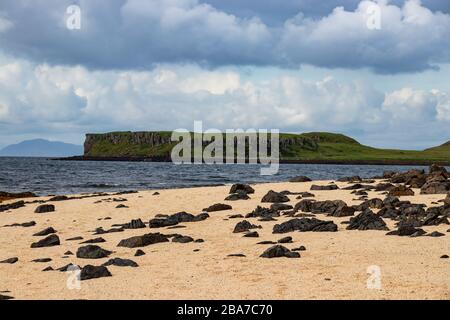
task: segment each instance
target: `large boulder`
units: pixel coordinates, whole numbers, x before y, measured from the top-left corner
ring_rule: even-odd
[[[35,213],[45,213],[54,212],[55,210],[55,206],[51,204],[44,204],[39,206],[35,209]]]
[[[279,215],[278,211],[271,207],[272,208],[267,208],[259,206],[256,206],[258,207],[251,212],[245,215],[245,218],[254,218],[258,217],[265,218],[269,218],[278,217]]]
[[[330,221],[324,221],[314,218],[295,218],[282,223],[274,225],[273,230],[274,234],[280,233],[284,233],[296,231],[306,232],[310,231],[317,232],[334,232],[338,230],[337,226],[334,222]]]
[[[46,236],[50,234],[53,234],[57,232],[53,227],[49,227],[45,229],[34,234],[32,235],[35,236]]]
[[[290,251],[289,249],[281,245],[276,245],[274,246],[269,248],[264,251],[259,257],[268,258],[284,257],[291,258],[300,258],[300,254],[297,252]]]
[[[109,266],[114,265],[112,266],[127,267],[138,267],[138,265],[135,261],[128,259],[117,258],[113,258],[101,265],[105,266]]]
[[[136,236],[129,238],[121,240],[118,245],[120,247],[134,248],[147,246],[153,244],[165,242],[169,242],[168,238],[169,237],[160,233],[150,233],[140,236]]]
[[[404,185],[398,185],[400,186],[395,186],[390,189],[389,192],[389,196],[399,197],[404,196],[414,196],[414,191],[410,188],[409,188]]]
[[[32,244],[31,247],[31,248],[35,248],[48,247],[56,246],[60,245],[60,241],[59,237],[56,234],[52,234],[39,241]]]
[[[346,229],[350,230],[388,230],[386,224],[381,217],[375,214],[369,209],[352,218],[350,218],[350,222]]]
[[[78,249],[76,254],[77,258],[88,259],[98,259],[107,257],[113,252],[103,249],[96,245],[89,245],[78,248]]]
[[[249,231],[250,229],[261,228],[261,226],[251,224],[251,223],[246,220],[240,221],[242,222],[237,223],[233,231],[233,233],[239,233]]]
[[[271,190],[262,198],[261,202],[266,203],[278,203],[289,202],[290,200],[287,196],[277,192]]]
[[[256,191],[250,186],[251,185],[238,183],[239,184],[233,184],[230,189],[230,194],[234,193],[243,192],[247,194],[252,194]]]
[[[229,201],[246,200],[250,199],[250,198],[247,193],[242,191],[237,191],[239,192],[233,193],[227,196],[224,200]]]
[[[423,185],[421,189],[421,194],[447,194],[450,190],[450,181],[429,181]]]
[[[83,280],[81,281],[92,279],[106,277],[110,277],[112,276],[108,269],[104,266],[98,266],[86,265],[81,269],[80,276],[80,280]]]
[[[308,182],[312,181],[309,177],[303,176],[299,176],[292,178],[288,181],[291,182]]]
[[[232,208],[232,206],[225,204],[219,203],[211,205],[207,208],[204,208],[203,211],[209,212],[222,211],[227,210],[231,210]]]
[[[149,222],[149,227],[152,228],[156,228],[172,226],[176,225],[182,222],[195,222],[204,220],[208,218],[210,216],[206,213],[202,213],[196,216],[193,215],[189,213],[184,212],[180,212],[164,217],[160,217],[152,219]]]

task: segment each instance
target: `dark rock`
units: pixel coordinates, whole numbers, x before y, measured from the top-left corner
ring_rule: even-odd
[[[145,252],[140,249],[139,249],[135,252],[134,256],[141,256],[147,254]]]
[[[224,199],[224,200],[229,201],[246,200],[250,199],[250,197],[246,194],[248,193],[242,192],[239,192],[231,194]]]
[[[300,195],[302,198],[315,197],[315,195],[309,192],[300,192]]]
[[[447,194],[450,190],[450,181],[431,181],[424,184],[421,189],[421,194]]]
[[[213,212],[227,210],[231,210],[232,208],[232,206],[225,204],[224,204],[219,203],[212,205],[207,208],[204,208],[203,211],[209,212]]]
[[[168,216],[162,216],[160,215],[155,218],[150,220],[149,223],[149,227],[152,228],[156,228],[172,226],[179,224],[177,223],[186,222],[195,222],[204,220],[208,218],[210,216],[206,213],[202,213],[196,216],[193,215],[185,212],[181,212]]]
[[[242,237],[253,237],[251,238],[255,237],[259,237],[259,235],[257,231],[252,231],[254,232],[249,232],[243,235],[245,236]]]
[[[292,251],[306,251],[306,247],[304,246],[300,246],[300,247],[292,249]]]
[[[57,232],[54,228],[50,227],[47,228],[41,231],[34,234],[32,235],[35,236],[46,236],[50,234],[56,233]]]
[[[273,203],[270,207],[271,210],[277,211],[288,210],[293,209],[293,206],[287,204],[281,203]]]
[[[235,215],[230,215],[229,218],[231,219],[240,218],[244,218],[244,216],[240,214],[233,214]]]
[[[0,301],[3,300],[9,300],[14,299],[13,297],[1,294],[0,295]]]
[[[310,189],[310,190],[315,191],[321,191],[336,190],[340,188],[338,186],[334,184],[329,184],[331,185],[312,185]]]
[[[108,269],[104,266],[98,266],[86,265],[81,269],[80,278],[81,281],[92,279],[104,277],[108,277],[112,276]]]
[[[258,242],[257,244],[264,245],[273,244],[277,244],[277,242],[271,241],[260,241],[262,242]]]
[[[205,242],[204,239],[197,239],[193,242],[197,243],[201,243]]]
[[[300,211],[305,212],[311,212],[313,204],[316,201],[312,199],[303,199],[295,205],[294,210],[296,212]]]
[[[445,254],[445,255],[440,256],[441,259],[449,259],[449,256]]]
[[[66,255],[72,255],[74,254],[70,251],[67,251],[63,254]]]
[[[288,236],[286,237],[284,237],[278,240],[277,242],[280,243],[292,243],[293,241],[292,237]]]
[[[55,270],[50,266],[47,267],[42,270],[44,272],[51,271]]]
[[[230,254],[226,256],[230,257],[246,257],[246,255],[242,254]]]
[[[46,263],[52,261],[52,259],[50,258],[37,258],[39,259],[35,259],[30,262],[41,263]]]
[[[288,181],[291,182],[308,182],[312,181],[311,179],[305,176],[299,176],[292,178]]]
[[[2,212],[6,211],[20,208],[25,206],[25,202],[22,200],[10,204],[0,205],[0,212]]]
[[[285,233],[295,231],[297,230],[303,232],[313,231],[314,232],[333,232],[337,231],[337,225],[330,221],[324,221],[314,218],[295,218],[280,224],[276,224],[273,228],[273,233]]]
[[[157,196],[155,195],[160,195],[160,193],[159,192],[155,192],[151,195]]]
[[[140,236],[136,236],[126,239],[121,240],[118,245],[120,247],[126,247],[131,248],[142,247],[147,246],[153,244],[165,242],[169,242],[168,238],[167,236],[160,233],[151,233]]]
[[[429,173],[432,174],[447,174],[447,171],[445,167],[437,165],[438,164],[432,164],[429,169]]]
[[[101,265],[104,266],[109,266],[114,265],[112,266],[127,267],[138,267],[138,264],[132,260],[129,259],[113,258]]]
[[[399,225],[398,229],[387,233],[386,235],[408,236],[409,236],[420,233],[425,234],[425,231],[421,229],[415,228],[412,224],[408,223],[403,223]]]
[[[58,236],[54,234],[52,234],[37,242],[33,243],[32,242],[31,248],[36,248],[47,247],[56,246],[60,245],[60,240]]]
[[[36,225],[36,222],[34,221],[29,221],[31,222],[19,223],[14,223],[10,225],[6,225],[3,227],[31,227]]]
[[[229,193],[231,194],[234,193],[243,192],[249,194],[253,194],[255,191],[250,185],[246,184],[233,184],[231,188]]]
[[[233,231],[233,233],[239,233],[249,231],[250,229],[261,228],[261,226],[254,225],[247,221],[248,220],[244,220],[238,223],[237,223]]]
[[[262,198],[261,202],[266,203],[278,203],[289,202],[290,200],[287,196],[277,192],[271,190]]]
[[[390,189],[389,192],[389,196],[401,197],[402,196],[414,196],[414,191],[410,188],[407,187],[403,185],[398,185],[400,186],[395,186]]]
[[[300,258],[300,254],[296,252],[291,251],[285,247],[280,245],[276,245],[274,246],[269,248],[264,251],[259,257],[268,258],[284,257],[291,258]]]
[[[50,204],[39,205],[35,210],[35,213],[45,213],[54,212],[55,210],[55,206]]]
[[[96,235],[111,233],[122,232],[124,231],[124,228],[122,226],[118,228],[113,228],[105,230],[102,227],[96,228],[93,234]]]
[[[128,223],[123,225],[123,228],[126,229],[134,229],[145,228],[146,226],[142,221],[141,219],[134,219],[130,222]]]
[[[101,248],[101,247],[94,245],[88,245],[78,248],[78,249],[76,254],[77,258],[88,259],[98,259],[108,257],[112,252]]]
[[[376,185],[375,184],[374,190],[378,192],[385,191],[389,191],[392,187],[396,187],[393,184],[389,183],[380,183]]]
[[[434,237],[441,237],[446,235],[442,233],[437,231],[434,231],[430,233],[425,236]]]
[[[75,237],[74,237],[66,239],[66,241],[74,241],[83,240],[83,237],[79,236]]]
[[[181,243],[187,243],[192,242],[195,240],[192,237],[188,236],[179,235],[172,238],[172,242]]]
[[[52,201],[53,202],[58,201],[62,201],[69,200],[70,198],[64,195],[59,195],[61,196],[55,196],[49,199],[48,201]]]
[[[99,237],[97,238],[96,238],[84,241],[85,242],[80,242],[83,244],[90,244],[101,243],[106,242],[106,240],[100,237]]]
[[[369,209],[352,218],[350,218],[350,223],[346,229],[349,230],[388,230],[386,224],[380,216],[376,215]]]
[[[352,207],[357,211],[364,211],[371,208],[372,209],[379,209],[383,208],[383,202],[381,199],[377,198],[372,198],[374,199],[366,200],[362,203],[360,205],[354,206]]]
[[[129,208],[129,207],[123,204],[120,204],[115,207],[116,209],[125,208]]]
[[[269,218],[278,217],[279,215],[278,211],[276,210],[271,209],[259,206],[257,206],[257,208],[250,213],[247,214],[246,213],[245,218],[254,218],[258,217],[265,218]]]
[[[5,260],[1,261],[0,262],[0,263],[5,264],[15,264],[19,259],[16,257],[12,257],[14,258],[9,258]]]
[[[70,263],[66,265],[57,269],[58,271],[62,272],[78,270],[81,268],[77,265],[72,263]]]

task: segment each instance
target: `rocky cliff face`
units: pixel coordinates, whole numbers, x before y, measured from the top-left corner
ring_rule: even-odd
[[[158,132],[110,132],[112,133],[96,134],[86,134],[86,137],[84,145],[84,156],[92,155],[92,150],[95,145],[100,143],[101,144],[116,146],[121,145],[129,145],[133,146],[140,145],[145,145],[151,147],[158,146],[170,143],[170,136],[164,136]]]
[[[113,132],[101,134],[86,134],[86,139],[84,145],[84,156],[131,156],[142,156],[142,154],[136,154],[136,149],[141,148],[146,148],[148,149],[160,147],[167,147],[171,144],[170,133],[154,132]],[[295,136],[290,135],[285,137],[281,136],[279,148],[281,153],[288,150],[293,147],[300,147],[300,148],[313,151],[318,149],[318,143],[312,139],[307,137]],[[267,144],[270,150],[270,138]],[[204,142],[205,146],[210,143]]]

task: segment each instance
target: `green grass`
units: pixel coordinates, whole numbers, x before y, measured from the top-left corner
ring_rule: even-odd
[[[357,141],[344,135],[324,132],[310,132],[312,133],[294,134],[280,134],[280,152],[282,160],[321,161],[364,161],[397,162],[450,162],[450,141],[440,146],[427,149],[423,151],[385,149],[380,149],[367,146],[361,144]],[[168,143],[152,147],[148,145],[132,143],[133,132],[116,132],[103,135],[95,135],[94,142],[91,149],[87,155],[92,156],[142,157],[163,156],[170,155],[170,152],[176,142]],[[169,138],[172,132],[157,132],[161,137]],[[283,147],[283,141],[295,141],[295,143]],[[116,139],[116,143],[112,143],[107,137],[111,137],[112,134]]]

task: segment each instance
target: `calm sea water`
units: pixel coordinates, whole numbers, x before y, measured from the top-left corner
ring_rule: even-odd
[[[90,192],[104,192],[169,188],[226,184],[240,182],[251,183],[285,181],[294,176],[305,175],[313,179],[335,179],[346,176],[357,175],[364,177],[370,177],[381,174],[386,170],[402,171],[412,168],[407,166],[344,165],[286,164],[282,164],[277,175],[271,176],[260,176],[260,165],[204,165],[177,165],[170,163],[133,162],[59,161],[42,158],[0,158],[0,191],[16,192],[31,191],[40,195],[57,194],[68,194]],[[425,168],[416,165],[415,168]]]

